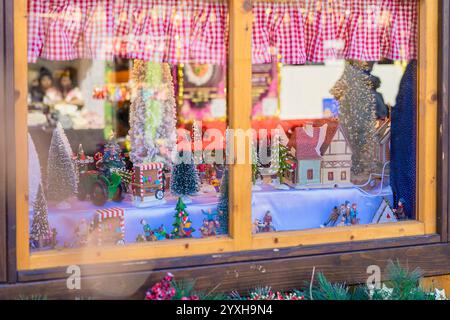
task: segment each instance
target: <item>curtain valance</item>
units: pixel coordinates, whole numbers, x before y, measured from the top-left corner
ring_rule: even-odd
[[[228,35],[228,10],[227,1],[177,0],[28,0],[28,60],[35,63],[40,58],[51,60],[98,59],[111,60],[115,56],[159,62],[180,63],[194,62],[199,63],[224,64],[227,59]],[[340,0],[336,1],[320,0],[300,0],[288,2],[253,2],[253,24],[252,51],[253,63],[268,63],[278,54],[284,64],[302,64],[306,62],[321,62],[328,59],[342,58],[375,61],[385,58],[396,60],[408,60],[417,57],[417,0]]]

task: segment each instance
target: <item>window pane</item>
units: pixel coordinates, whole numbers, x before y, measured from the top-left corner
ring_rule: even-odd
[[[416,143],[417,75],[417,1],[401,2],[365,1],[339,1],[253,2],[253,121],[254,137],[252,217],[255,233],[395,222],[415,218]]]
[[[228,171],[224,161],[227,106],[225,85],[228,24],[228,10],[224,1],[194,1],[189,7],[177,2],[147,1],[98,1],[83,3],[68,1],[54,8],[53,2],[34,0],[29,2],[29,111],[28,115],[29,137],[29,192],[30,246],[32,251],[141,243],[187,238],[204,238],[228,234]]]

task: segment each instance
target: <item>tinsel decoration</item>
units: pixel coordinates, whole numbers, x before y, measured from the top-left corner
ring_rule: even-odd
[[[47,171],[47,175],[48,179],[47,184],[47,195],[49,200],[62,201],[66,200],[77,193],[78,178],[76,171],[75,164],[73,160],[73,153],[65,132],[60,123],[58,123],[56,128],[54,129],[49,152]]]
[[[42,248],[51,244],[52,236],[52,232],[49,225],[48,218],[48,211],[47,202],[43,190],[42,185],[39,185],[38,191],[37,195],[36,200],[33,205],[33,217],[31,230],[30,234],[30,238],[31,246],[35,248]]]
[[[176,143],[176,105],[174,95],[173,83],[169,65],[165,63],[153,63],[140,60],[134,60],[132,75],[134,86],[130,111],[130,138],[131,148],[130,157],[132,162],[136,165],[162,161],[169,165],[171,164]]]
[[[218,218],[220,226],[219,229],[219,234],[228,234],[229,206],[229,170],[226,165],[222,178],[220,188],[220,196],[218,206]]]
[[[181,198],[179,198],[175,210],[173,228],[171,235],[173,239],[186,238],[191,238],[194,231],[196,230],[192,228],[192,223],[186,210],[186,205]]]
[[[351,60],[346,62],[344,72],[340,79],[336,83],[330,92],[339,102],[339,120],[344,130],[346,130],[348,139],[353,152],[352,159],[352,173],[363,178],[370,174],[376,164],[374,161],[374,154],[376,123],[376,102],[371,83],[371,63]]]
[[[179,163],[174,165],[172,174],[171,179],[171,190],[174,195],[181,196],[187,196],[195,194],[200,191],[200,182],[198,172],[192,158],[192,153],[187,154],[182,154],[188,151],[184,151],[180,153],[181,161]]]

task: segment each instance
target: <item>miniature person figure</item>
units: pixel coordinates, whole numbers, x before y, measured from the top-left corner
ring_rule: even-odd
[[[345,224],[347,225],[351,225],[351,220],[350,215],[351,209],[351,205],[349,201],[345,201]]]
[[[325,227],[329,226],[331,227],[335,225],[340,215],[340,212],[338,207],[336,205],[333,209],[331,214],[328,219],[321,227]]]
[[[186,220],[188,221],[182,223],[181,228],[181,233],[182,237],[187,238],[193,237],[192,236],[192,234],[194,230],[192,226],[192,222],[190,220]]]
[[[216,221],[212,220],[211,219],[208,223],[208,236],[214,236],[217,234],[216,225],[217,227]]]
[[[342,215],[341,218],[340,222],[336,225],[338,226],[345,226],[346,224],[346,219],[345,215]]]
[[[267,211],[265,215],[264,214],[263,223],[264,226],[262,231],[265,232],[270,232],[275,231],[275,228],[274,228],[272,223],[273,219],[270,211]]]
[[[398,220],[406,220],[407,218],[406,213],[404,209],[404,204],[405,202],[403,198],[400,198],[397,205],[397,208],[393,210]]]
[[[358,213],[357,208],[357,204],[355,203],[353,203],[350,212],[350,221],[352,225],[355,225],[359,223],[359,219],[357,217]]]
[[[164,225],[161,225],[158,229],[153,232],[154,236],[155,236],[157,241],[159,241],[169,239],[169,236],[165,229]]]
[[[259,233],[260,232],[260,228],[261,222],[259,219],[255,219],[252,225],[252,233],[255,234]]]
[[[140,222],[143,227],[144,235],[146,241],[154,241],[154,235],[149,224],[145,221],[147,220],[142,219]]]
[[[75,231],[76,235],[78,241],[77,241],[79,245],[86,245],[88,241],[89,227],[85,219],[81,219],[81,220]]]
[[[202,235],[202,237],[208,237],[208,231],[209,223],[207,219],[204,219],[203,222],[203,224],[201,228],[200,227],[200,231]]]
[[[51,245],[52,249],[56,249],[55,248],[57,244],[57,240],[56,239],[57,235],[57,231],[56,228],[54,228],[52,229],[51,238],[52,236],[51,241]]]
[[[220,186],[220,182],[218,178],[217,179],[217,174],[216,170],[212,169],[211,171],[210,182],[209,180],[210,185],[211,185],[215,188],[216,192],[219,192]]]

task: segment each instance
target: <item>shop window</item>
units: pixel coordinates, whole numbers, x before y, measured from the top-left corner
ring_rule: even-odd
[[[323,227],[332,228],[343,226],[353,227],[365,224],[377,224],[416,219],[416,187],[417,87],[418,4],[413,1],[396,5],[397,11],[384,14],[392,9],[384,3],[374,7],[368,1],[356,1],[354,7],[344,1],[279,3],[257,0],[254,4],[254,29],[266,31],[253,33],[253,74],[258,76],[259,81],[253,80],[253,127],[259,152],[253,165],[260,175],[253,180],[252,215],[256,233],[311,229]],[[270,50],[259,50],[267,43],[266,38],[275,39]],[[389,146],[395,151],[388,158],[385,151]],[[289,38],[292,33],[301,33],[296,39]],[[271,149],[271,156],[269,160],[266,149]],[[386,34],[392,35],[387,42]],[[340,173],[340,180],[334,175]]]
[[[28,105],[21,94],[16,103],[16,145],[25,147],[17,158],[18,173],[28,172],[28,183],[18,175],[17,191],[30,197],[17,198],[18,270],[91,263],[138,260],[195,255],[428,234],[435,232],[436,104],[427,97],[436,92],[437,66],[437,1],[385,1],[375,5],[365,1],[252,1],[250,8],[239,1],[195,0],[186,4],[153,0],[132,2],[99,0],[82,6],[72,1],[62,1],[59,7],[45,0],[15,1],[16,25],[29,32],[15,32],[15,54],[30,63],[15,65],[16,78],[29,80],[16,83],[19,91],[28,93]],[[426,69],[416,66],[426,61]]]
[[[227,116],[225,82],[226,62],[227,9],[223,2],[198,2],[200,7],[183,8],[180,4],[145,1],[109,6],[113,1],[100,1],[98,7],[93,3],[85,8],[80,23],[94,28],[69,29],[69,40],[61,36],[70,20],[65,18],[80,8],[68,1],[53,15],[42,14],[36,9],[51,10],[51,4],[45,1],[30,1],[29,23],[42,26],[50,36],[42,43],[35,42],[42,31],[31,32],[28,70],[29,96],[28,102],[30,219],[30,250],[35,253],[53,249],[62,250],[166,242],[181,239],[207,238],[228,235],[228,168],[225,163]],[[118,34],[105,36],[100,31],[109,20]],[[174,25],[159,38],[152,37],[160,25]],[[135,14],[151,14],[150,19],[134,20]],[[114,19],[106,14],[113,9],[113,17],[126,16],[130,19]],[[80,37],[92,39],[94,43],[76,42]],[[98,9],[105,14],[106,22],[97,17]],[[176,18],[171,14],[172,10],[179,13]],[[88,60],[87,49],[93,56]],[[199,19],[204,15],[210,18]]]

